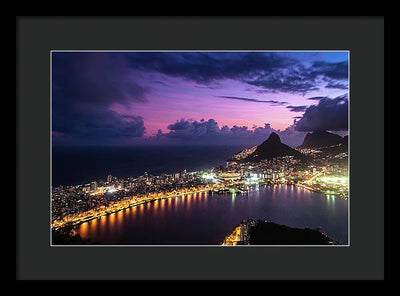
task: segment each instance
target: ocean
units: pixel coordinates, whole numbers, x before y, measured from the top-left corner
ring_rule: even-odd
[[[167,146],[163,147],[83,147],[53,147],[52,154],[52,186],[84,184],[93,181],[106,180],[107,175],[110,174],[119,178],[136,177],[146,172],[153,175],[168,174],[181,171],[186,169],[188,172],[208,169],[225,164],[227,159],[244,148],[243,146]]]

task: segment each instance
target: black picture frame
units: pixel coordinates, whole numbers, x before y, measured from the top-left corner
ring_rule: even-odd
[[[17,105],[17,212],[16,223],[17,245],[17,279],[28,280],[104,280],[199,280],[332,280],[384,280],[384,245],[384,221],[388,203],[384,196],[384,144],[384,87],[389,87],[383,75],[387,65],[387,48],[384,56],[384,17],[308,17],[232,17],[228,18],[208,17],[199,18],[179,17],[162,18],[108,17],[68,17],[56,18],[34,17],[16,17]],[[351,244],[351,248],[318,249],[300,248],[214,249],[168,247],[155,249],[142,247],[143,256],[131,258],[131,249],[101,248],[51,248],[48,243],[49,183],[48,172],[49,152],[49,67],[48,52],[52,49],[316,49],[348,49],[351,54],[351,131],[352,135],[351,152]],[[86,262],[90,269],[76,269],[76,262]],[[371,117],[374,124],[366,130],[364,125]],[[365,170],[366,158],[373,173]],[[369,151],[374,151],[376,156],[371,159]],[[264,34],[268,35],[268,39],[258,38]],[[232,257],[241,258],[233,264]],[[126,38],[133,32],[136,38]],[[374,186],[364,186],[373,180]],[[370,141],[370,135],[374,135],[374,141]],[[130,266],[140,266],[136,270]]]

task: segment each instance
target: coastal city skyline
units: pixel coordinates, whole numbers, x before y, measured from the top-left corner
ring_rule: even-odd
[[[88,145],[196,145],[205,141],[215,144],[240,144],[244,143],[257,144],[272,132],[277,132],[289,146],[299,146],[306,132],[318,129],[329,130],[342,135],[347,135],[348,113],[348,51],[324,52],[209,52],[205,51],[193,52],[88,52],[52,51],[52,131],[53,145],[61,146]]]
[[[50,213],[51,245],[220,245],[225,246],[248,245],[349,245],[349,51],[84,51],[51,51],[52,162]]]

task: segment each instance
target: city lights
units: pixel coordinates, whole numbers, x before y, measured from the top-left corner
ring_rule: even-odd
[[[349,181],[348,177],[341,176],[343,177],[335,176],[323,176],[325,177],[320,177],[318,180],[325,183],[338,184],[344,184],[344,185],[349,183]]]
[[[259,183],[260,180],[261,179],[256,176],[258,175],[253,174],[248,178],[246,179],[245,183],[248,184],[255,184]]]
[[[216,178],[215,174],[211,173],[204,173],[202,176],[203,179],[208,180],[214,182],[218,182],[217,178]]]
[[[74,225],[131,207],[145,204],[149,202],[178,197],[187,200],[193,195],[199,192],[223,194],[247,194],[250,188],[263,184],[269,185],[278,184],[294,185],[312,191],[321,193],[329,197],[347,198],[349,191],[349,181],[347,175],[347,168],[329,164],[330,158],[320,167],[310,162],[309,166],[305,166],[291,156],[283,156],[267,161],[254,162],[248,163],[244,162],[231,162],[225,167],[214,168],[213,171],[183,172],[153,176],[147,173],[135,178],[120,179],[109,175],[106,182],[92,182],[88,184],[73,186],[62,186],[52,189],[52,228],[60,228],[70,225]]]

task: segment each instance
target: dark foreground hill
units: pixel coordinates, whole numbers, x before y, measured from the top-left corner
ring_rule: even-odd
[[[252,245],[329,245],[334,243],[331,239],[319,231],[306,228],[302,229],[298,228],[292,228],[287,226],[265,221],[258,221],[255,225],[250,227],[249,232],[249,244]]]
[[[280,137],[274,132],[270,134],[269,138],[258,146],[254,152],[244,159],[244,161],[253,162],[263,160],[270,160],[276,157],[289,156],[293,156],[296,158],[304,158],[303,154],[287,145],[283,144],[280,139]]]
[[[60,229],[56,230],[52,229],[52,244],[55,245],[73,245],[92,244],[98,244],[85,239],[83,239],[79,234],[75,234],[72,227],[67,227]]]
[[[344,138],[339,135],[325,131],[315,131],[311,133],[307,133],[302,144],[297,148],[316,148],[327,147],[340,144],[344,141]]]

